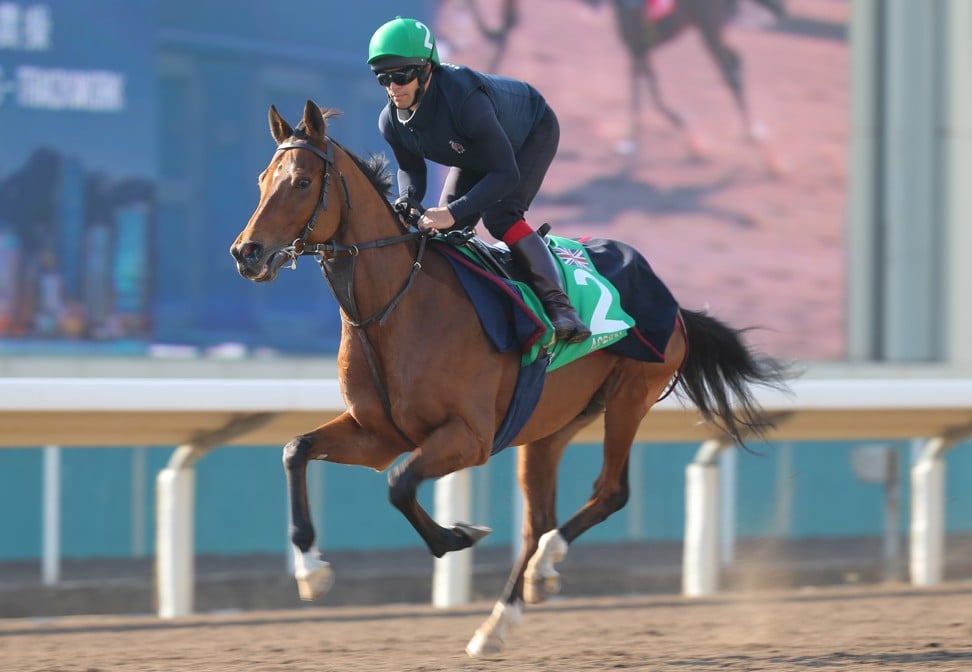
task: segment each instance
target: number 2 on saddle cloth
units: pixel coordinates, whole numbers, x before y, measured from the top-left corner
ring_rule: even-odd
[[[576,240],[548,235],[547,242],[560,265],[565,288],[575,308],[592,330],[591,338],[577,344],[553,343],[553,329],[538,298],[526,284],[498,276],[483,266],[478,255],[462,246],[456,247],[442,243],[433,245],[452,265],[478,313],[482,326],[499,351],[521,351],[521,370],[509,413],[495,436],[493,453],[505,448],[530,416],[539,398],[545,374],[597,350],[606,348],[623,355],[644,361],[662,361],[665,347],[675,327],[678,305],[671,293],[637,250],[619,241],[587,238]]]

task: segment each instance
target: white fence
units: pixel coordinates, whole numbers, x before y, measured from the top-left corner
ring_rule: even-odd
[[[193,611],[194,464],[214,447],[225,445],[278,445],[340,413],[344,407],[336,380],[218,379],[194,378],[46,378],[6,378],[0,385],[0,446],[89,446],[174,445],[178,447],[157,479],[156,573],[159,616],[172,618]],[[949,448],[972,434],[972,379],[949,377],[946,371],[884,371],[876,369],[862,373],[849,370],[823,378],[809,375],[793,383],[793,395],[758,389],[757,398],[779,424],[772,438],[790,440],[924,439],[923,453],[911,470],[910,578],[917,586],[941,582],[944,564],[944,457]],[[718,591],[720,533],[719,454],[726,445],[698,420],[697,413],[670,396],[649,413],[637,437],[637,441],[700,442],[700,450],[686,471],[686,522],[683,567],[683,593],[694,597]],[[442,607],[468,600],[471,564],[468,550],[436,561],[432,603]],[[450,512],[468,510],[471,495],[466,475],[458,474],[437,482],[436,518],[445,520]],[[600,422],[579,434],[577,442],[600,442]],[[56,574],[49,553],[45,553],[45,576]]]

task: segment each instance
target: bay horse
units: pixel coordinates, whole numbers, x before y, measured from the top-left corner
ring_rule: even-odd
[[[466,0],[466,4],[481,35],[494,45],[494,51],[487,67],[487,72],[497,72],[506,52],[510,32],[519,24],[519,12],[516,0],[503,0],[498,21],[496,27],[489,26],[483,13],[479,8],[477,0]]]
[[[487,462],[495,433],[509,407],[521,364],[518,352],[498,352],[484,334],[474,307],[445,258],[428,240],[430,233],[406,227],[387,200],[393,179],[384,156],[361,160],[327,135],[327,120],[336,113],[307,100],[300,123],[294,128],[271,105],[268,123],[277,148],[259,179],[259,204],[230,249],[240,275],[255,282],[271,282],[285,264],[295,264],[300,255],[316,255],[340,308],[343,327],[337,362],[346,409],[339,417],[290,440],[283,449],[298,590],[303,599],[314,599],[328,590],[334,577],[316,547],[307,494],[306,467],[309,459],[386,470],[403,454],[409,454],[388,473],[388,496],[436,557],[471,546],[489,530],[466,522],[442,527],[417,503],[417,490],[422,482]],[[748,350],[737,331],[704,314],[682,309],[679,318],[685,329],[674,329],[660,362],[643,362],[601,350],[548,373],[534,413],[509,444],[518,446],[518,479],[525,499],[522,553],[494,610],[470,641],[467,653],[477,656],[501,650],[507,630],[520,619],[524,603],[540,603],[560,587],[554,564],[565,556],[570,543],[623,506],[628,498],[628,455],[642,418],[671,384],[678,388],[719,431],[737,439],[767,427],[767,419],[750,392],[752,384],[779,384],[782,370],[776,361]],[[582,427],[604,416],[603,465],[587,502],[562,525],[556,521],[555,497],[558,462],[571,439]]]
[[[629,140],[620,148],[626,153],[637,153],[641,110],[641,81],[646,82],[652,102],[665,119],[685,136],[690,150],[695,156],[702,153],[700,143],[691,132],[683,117],[665,102],[650,57],[652,50],[674,39],[690,28],[695,27],[730,91],[742,122],[745,136],[752,141],[763,141],[766,131],[751,119],[743,81],[743,64],[740,55],[724,39],[723,30],[737,10],[739,0],[672,0],[672,11],[657,19],[650,18],[646,9],[646,0],[610,0],[614,10],[617,30],[630,59],[630,109]],[[784,0],[754,0],[779,18],[785,13]],[[583,0],[590,5],[599,6],[603,0]]]

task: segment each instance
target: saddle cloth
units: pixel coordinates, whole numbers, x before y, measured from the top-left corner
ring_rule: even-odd
[[[517,271],[503,247],[477,243],[478,250],[489,248],[493,263],[501,265],[510,277],[501,277],[492,269],[486,268],[479,255],[462,246],[439,244],[432,246],[449,261],[478,313],[482,326],[499,351],[520,350],[524,367],[540,357],[549,357],[547,370],[551,371],[602,348],[642,361],[663,361],[665,348],[674,328],[678,305],[671,293],[639,252],[627,244],[615,240],[588,238],[574,240],[548,235],[548,245],[559,265],[567,294],[583,320],[591,327],[592,337],[579,344],[552,343],[553,329],[539,300],[528,284],[517,279]]]
[[[575,308],[592,330],[591,338],[579,344],[552,343],[553,329],[538,298],[526,283],[498,275],[495,270],[486,268],[479,255],[463,247],[435,241],[431,247],[448,260],[476,309],[483,329],[500,352],[521,352],[521,369],[510,408],[494,438],[493,454],[507,447],[532,414],[540,395],[546,373],[597,350],[605,349],[642,361],[663,362],[665,347],[675,327],[678,303],[641,254],[628,245],[615,240],[587,238],[574,240],[548,235],[548,245],[559,263],[566,290]],[[476,248],[489,247],[494,261],[514,276],[515,270],[501,246],[488,246],[480,240]]]

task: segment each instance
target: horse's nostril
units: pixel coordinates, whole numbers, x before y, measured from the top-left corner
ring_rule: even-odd
[[[241,259],[247,262],[254,262],[260,260],[262,253],[262,246],[257,243],[251,242],[244,245],[240,249],[239,254]]]

